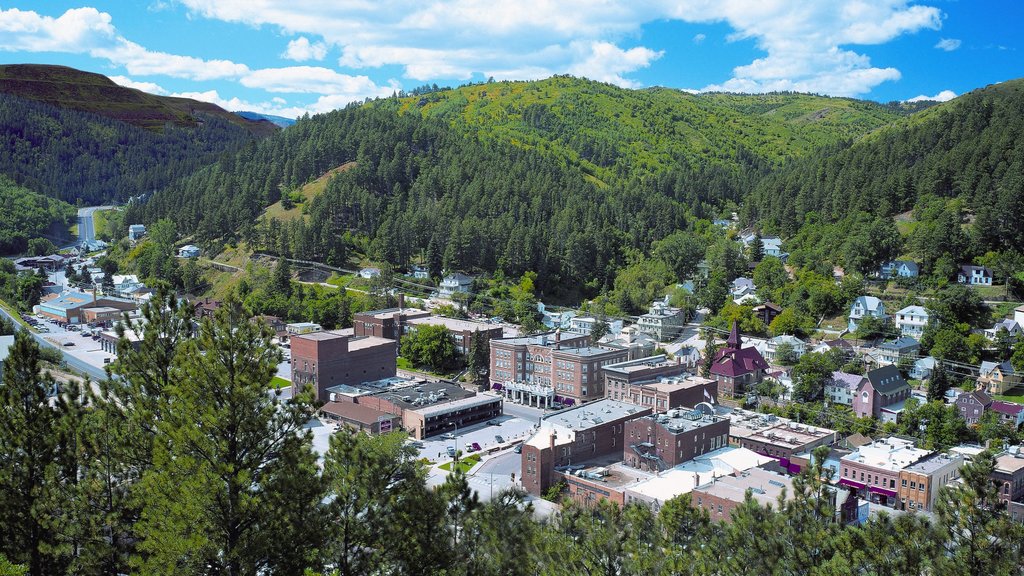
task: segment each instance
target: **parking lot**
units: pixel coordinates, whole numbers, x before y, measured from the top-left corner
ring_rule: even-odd
[[[421,457],[436,462],[451,461],[449,447],[466,454],[476,451],[471,447],[475,442],[483,453],[502,448],[511,448],[513,444],[520,442],[527,438],[534,428],[534,423],[515,416],[504,415],[492,420],[493,424],[481,423],[465,428],[453,429],[449,432],[420,441],[422,446],[419,450]]]

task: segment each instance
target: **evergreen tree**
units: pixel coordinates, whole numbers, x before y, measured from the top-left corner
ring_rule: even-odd
[[[490,352],[489,339],[486,334],[478,331],[472,334],[470,344],[470,348],[467,358],[467,370],[472,382],[480,388],[485,390],[488,385],[490,373]]]
[[[275,293],[280,294],[287,298],[292,295],[291,272],[290,262],[284,257],[280,257],[274,269],[272,289]]]
[[[159,441],[154,446],[153,468],[143,475],[140,488],[146,492],[141,518],[136,527],[141,555],[134,562],[141,571],[153,574],[192,573],[201,572],[230,575],[264,572],[298,573],[302,566],[276,565],[276,561],[293,559],[272,556],[270,543],[276,538],[298,543],[304,539],[307,527],[297,518],[281,517],[303,511],[277,505],[285,498],[278,492],[295,478],[309,475],[306,458],[284,457],[284,451],[311,451],[309,434],[301,428],[310,416],[308,391],[282,404],[266,393],[281,357],[266,326],[248,321],[250,315],[233,296],[225,301],[213,319],[203,319],[197,337],[187,342],[174,358],[173,368],[178,376],[166,392],[171,399],[158,426]]]
[[[934,368],[929,378],[927,386],[927,398],[929,402],[944,400],[945,394],[950,388],[952,384],[949,379],[948,373],[942,361],[936,360]]]

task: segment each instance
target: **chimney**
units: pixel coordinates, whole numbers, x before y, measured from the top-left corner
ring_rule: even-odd
[[[555,332],[554,338],[555,346],[555,350],[560,350],[560,329],[556,329]]]
[[[557,433],[554,431],[553,430],[549,437],[550,441],[549,446],[552,452],[553,455],[554,452],[555,444],[557,436]]]
[[[398,307],[400,310],[405,308],[405,298],[404,293],[399,293],[397,297],[398,299]]]

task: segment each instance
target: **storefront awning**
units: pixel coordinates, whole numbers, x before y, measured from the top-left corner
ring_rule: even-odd
[[[845,486],[850,487],[856,489],[861,489],[865,488],[865,484],[844,478],[839,479],[839,484]]]
[[[892,498],[894,498],[897,496],[897,492],[881,488],[874,486],[869,487],[869,491],[877,494]]]

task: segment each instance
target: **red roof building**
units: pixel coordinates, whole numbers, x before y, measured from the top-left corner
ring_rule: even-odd
[[[719,393],[730,395],[736,395],[744,393],[749,387],[761,382],[769,365],[754,347],[741,348],[741,340],[735,320],[725,347],[717,351],[710,372],[711,377],[719,382]]]

